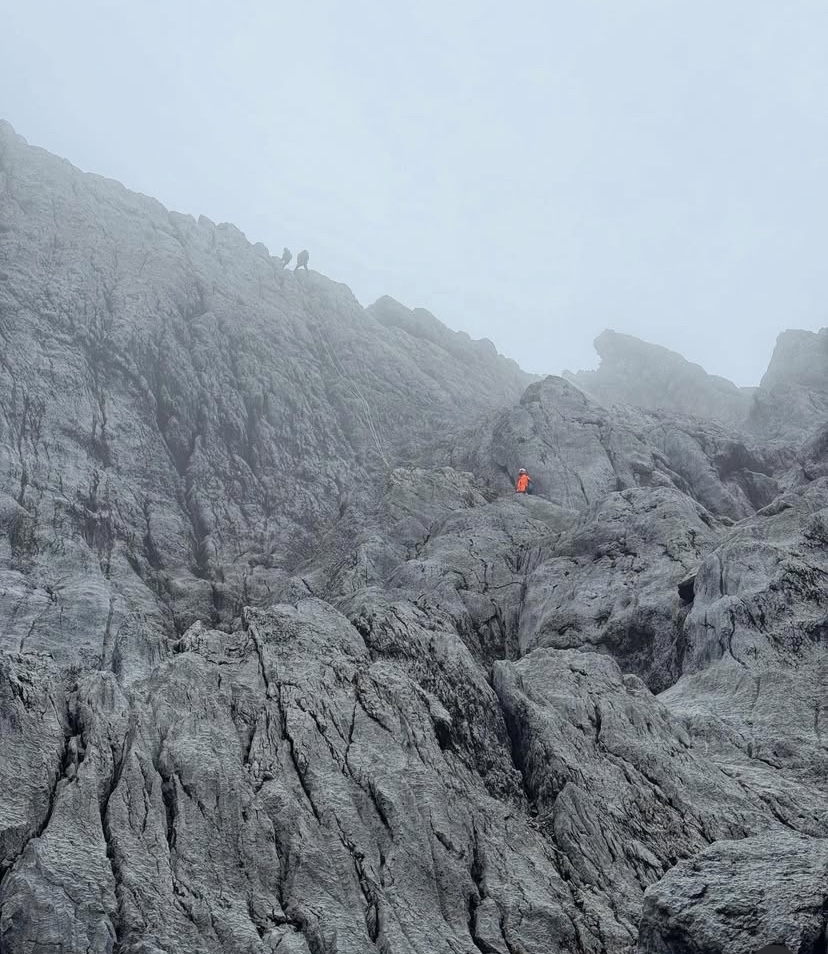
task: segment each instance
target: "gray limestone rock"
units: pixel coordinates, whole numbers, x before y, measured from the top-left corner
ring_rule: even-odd
[[[750,411],[753,389],[737,387],[726,379],[713,375],[666,348],[641,341],[635,337],[607,330],[596,338],[594,344],[601,360],[598,371],[565,374],[570,381],[603,403],[633,405],[650,410],[665,410],[738,425],[744,423]]]
[[[541,827],[557,851],[557,864],[583,905],[585,921],[596,929],[606,950],[625,950],[635,939],[643,892],[658,881],[679,858],[690,857],[717,839],[742,837],[774,824],[773,815],[752,792],[743,789],[721,769],[711,768],[705,753],[668,709],[650,694],[637,676],[624,675],[611,657],[590,652],[541,649],[516,662],[495,664],[495,689],[501,701],[530,799]]]
[[[0,803],[0,871],[7,872],[31,839],[38,836],[48,824],[68,742],[69,721],[64,688],[58,672],[50,660],[31,654],[25,656],[5,654],[0,658],[0,718],[2,726],[2,758],[0,762],[0,789],[4,795]]]
[[[693,859],[680,864],[655,887],[646,892],[638,950],[642,954],[755,954],[767,944],[783,945],[792,954],[808,954],[825,949],[828,900],[828,842],[824,839],[804,839],[788,833],[773,833],[736,842],[724,841],[713,845]]]
[[[460,339],[449,351],[397,327],[388,328],[362,309],[348,290],[318,275],[288,273],[234,228],[179,215],[110,181],[84,175],[62,161],[27,146],[6,125],[0,133],[0,259],[4,265],[0,289],[0,475],[0,524],[9,528],[0,544],[0,646],[50,651],[60,662],[119,668],[130,678],[142,676],[163,656],[163,639],[181,634],[195,620],[226,621],[238,617],[244,604],[266,599],[313,553],[344,507],[369,510],[394,463],[415,456],[435,433],[445,437],[518,397],[531,378],[489,349]]]
[[[540,494],[567,508],[582,509],[602,499],[607,493],[639,487],[673,487],[694,499],[716,516],[738,521],[770,502],[780,490],[780,482],[797,460],[796,443],[764,442],[713,421],[623,407],[605,408],[566,380],[551,376],[528,387],[518,407],[503,412],[473,436],[473,449],[461,463],[484,475],[504,492],[511,486],[520,466],[527,468]]]
[[[756,394],[751,414],[751,424],[766,434],[789,437],[798,434],[804,437],[815,428],[828,420],[828,327],[815,332],[789,330],[779,335],[769,367]]]
[[[605,409],[562,378],[552,376],[531,385],[522,396],[519,406],[503,412],[476,436],[474,449],[468,463],[504,491],[513,487],[519,467],[525,467],[534,481],[537,493],[567,509],[583,509],[610,492],[635,486],[668,486],[673,482],[667,461],[626,421],[618,421]]]
[[[387,298],[363,310],[347,289],[312,271],[292,272],[233,227],[181,215],[33,148],[0,123],[0,951],[102,954],[365,954],[626,954],[742,952],[778,940],[798,954],[824,950],[828,753],[825,740],[828,477],[820,336],[783,336],[765,382],[753,397],[670,354],[619,335],[601,336],[602,368],[590,377],[532,379],[493,349]],[[538,494],[513,494],[518,467],[530,469]]]
[[[678,591],[678,584],[698,567],[705,554],[713,548],[721,533],[708,513],[691,499],[672,488],[642,488],[609,494],[582,514],[576,523],[555,539],[539,546],[538,555],[526,579],[526,590],[517,641],[523,654],[543,645],[558,648],[592,648],[612,655],[626,671],[638,674],[656,692],[674,683],[681,673],[687,608]]]

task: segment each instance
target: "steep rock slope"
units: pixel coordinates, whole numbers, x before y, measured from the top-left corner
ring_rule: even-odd
[[[428,311],[421,308],[409,309],[388,296],[384,296],[367,309],[368,313],[387,328],[400,328],[413,337],[431,344],[435,354],[445,351],[454,356],[458,363],[464,367],[467,375],[488,377],[495,362],[499,367],[499,374],[488,378],[488,396],[504,403],[513,403],[515,380],[527,385],[531,377],[524,374],[511,359],[499,358],[494,344],[488,339],[473,340],[464,331],[453,332]]]
[[[161,637],[202,618],[216,622],[238,617],[243,603],[265,598],[295,564],[308,556],[344,506],[368,507],[388,465],[417,454],[438,431],[444,438],[489,410],[516,399],[530,378],[492,349],[465,342],[448,349],[371,318],[346,289],[316,274],[286,273],[262,246],[250,246],[236,229],[167,212],[158,204],[28,146],[6,125],[0,127],[0,471],[3,475],[0,520],[7,535],[2,559],[2,646],[47,649],[60,657],[122,665],[124,654],[156,660]]]
[[[608,407],[559,377],[534,382],[496,354],[387,299],[364,312],[345,289],[319,276],[287,273],[233,229],[179,216],[25,145],[5,127],[0,134],[0,335],[0,531],[0,948],[3,952],[364,954],[746,952],[775,941],[800,954],[824,952],[828,895],[824,877],[828,802],[823,724],[826,681],[828,467],[825,417],[771,440],[728,423],[651,407]],[[519,465],[530,467],[541,494],[516,497],[510,479]]]
[[[796,459],[796,446],[783,441],[767,443],[736,429],[684,415],[672,415],[623,406],[605,408],[565,379],[552,376],[529,386],[517,406],[504,411],[480,427],[471,440],[453,454],[454,461],[473,467],[504,492],[511,487],[511,476],[523,465],[530,471],[540,493],[563,506],[579,509],[591,506],[610,492],[643,486],[672,487],[691,497],[720,517],[739,520],[771,501],[780,489],[778,479]]]

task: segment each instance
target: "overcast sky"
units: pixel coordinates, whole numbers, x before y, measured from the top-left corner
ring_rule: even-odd
[[[450,326],[490,339],[529,370],[542,372],[594,367],[593,337],[608,326],[665,345],[741,384],[758,383],[779,330],[828,326],[828,4],[821,0],[545,0],[512,4],[485,0],[290,0],[149,0],[115,3],[110,0],[6,0],[0,31],[0,114],[30,141],[185,212],[231,222],[275,253],[308,247],[313,267],[350,286],[365,305],[386,292],[407,305],[427,307]]]

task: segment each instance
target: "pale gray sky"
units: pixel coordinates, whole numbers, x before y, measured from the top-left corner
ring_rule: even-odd
[[[291,0],[150,0],[121,4],[109,0],[6,0],[0,33],[0,114],[31,142],[158,198],[171,208],[233,223],[278,254],[283,246],[311,251],[311,266],[349,285],[365,305],[386,292],[410,306],[426,306],[449,325],[490,339],[531,371],[595,366],[592,338],[607,326],[663,344],[742,384],[758,383],[779,330],[828,325],[828,5],[822,0],[547,0],[511,4],[486,0]]]

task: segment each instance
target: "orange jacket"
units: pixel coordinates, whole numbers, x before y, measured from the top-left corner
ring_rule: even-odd
[[[530,478],[528,474],[521,474],[518,478],[516,485],[516,493],[526,493]]]

